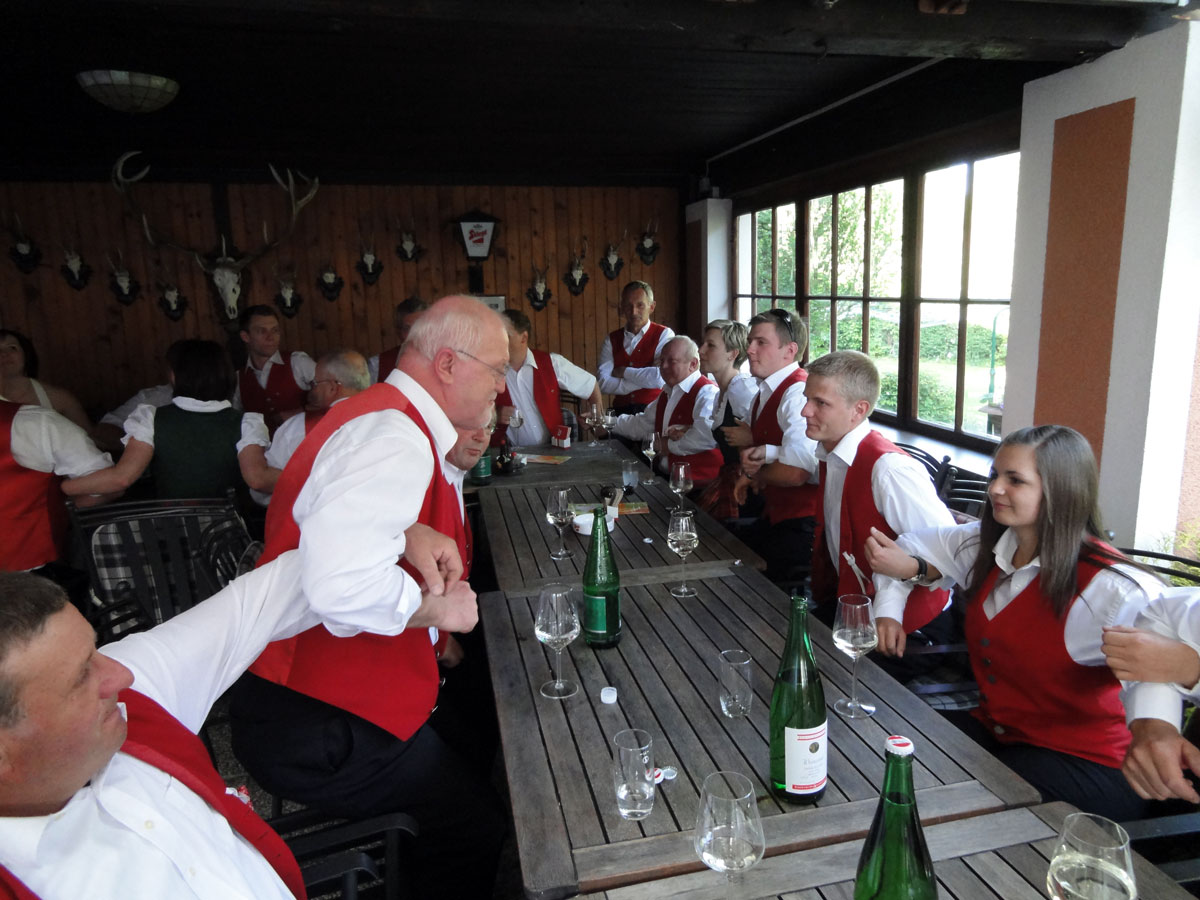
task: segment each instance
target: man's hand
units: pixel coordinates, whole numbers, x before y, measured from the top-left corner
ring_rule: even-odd
[[[726,442],[732,447],[748,447],[752,445],[752,436],[751,427],[747,424],[736,418],[737,425],[723,427],[722,429]]]
[[[1182,772],[1185,766],[1196,773],[1200,773],[1200,750],[1182,737],[1174,726],[1163,720],[1148,718],[1134,720],[1129,727],[1133,738],[1122,766],[1123,774],[1138,795],[1145,799],[1164,800],[1174,797],[1200,804],[1200,796]]]
[[[878,637],[878,650],[886,656],[903,657],[906,641],[906,635],[901,622],[889,617],[880,617],[875,620]]]
[[[743,505],[747,502],[749,490],[753,483],[752,479],[742,474],[739,474],[734,484],[733,493],[734,498],[738,505]]]
[[[416,568],[427,592],[436,596],[443,594],[450,584],[462,577],[463,566],[456,542],[452,539],[421,523],[415,523],[405,531],[405,542],[404,558]]]
[[[460,664],[464,657],[464,651],[460,642],[455,639],[452,634],[446,634],[442,652],[438,660],[439,665],[445,668],[454,668]]]
[[[867,562],[873,572],[902,580],[914,577],[918,572],[917,561],[902,549],[884,533],[873,527],[870,535],[864,543],[864,551]]]
[[[513,406],[505,406],[497,408],[497,425],[508,425],[512,415],[517,409]]]
[[[678,441],[684,437],[690,429],[690,427],[685,425],[674,425],[667,428],[666,435],[669,440],[674,440]]]
[[[478,620],[478,610],[475,593],[466,581],[457,581],[447,586],[445,592],[437,596],[430,593],[423,593],[421,607],[409,618],[406,628],[435,627],[444,632],[467,633],[474,627]]]
[[[766,462],[766,449],[763,445],[747,447],[740,452],[741,462],[741,470],[747,476],[751,478],[757,475],[759,471]]]
[[[1171,684],[1176,683],[1191,689],[1200,680],[1200,657],[1193,648],[1180,641],[1148,631],[1125,626],[1105,627],[1102,648],[1109,667],[1120,680]]]

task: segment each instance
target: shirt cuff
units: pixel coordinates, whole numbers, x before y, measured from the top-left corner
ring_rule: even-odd
[[[765,453],[765,464],[769,464],[778,461],[780,453],[780,447],[777,445],[764,445]]]
[[[880,587],[879,579],[884,576],[875,576],[876,590],[874,601],[875,618],[886,617],[902,622],[908,594],[911,590],[910,586],[890,578],[884,578],[885,583]]]
[[[1127,725],[1137,719],[1153,718],[1163,720],[1178,728],[1181,721],[1182,700],[1176,688],[1170,685],[1150,683],[1132,683],[1122,691],[1122,700],[1125,707]]]

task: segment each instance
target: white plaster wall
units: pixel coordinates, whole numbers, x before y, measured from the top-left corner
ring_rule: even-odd
[[[708,322],[718,318],[734,318],[732,305],[730,264],[732,259],[733,227],[732,201],[727,199],[705,199],[685,206],[685,224],[701,221],[704,238],[701,264],[704,280],[701,300],[702,322]]]
[[[1120,544],[1151,545],[1176,522],[1199,307],[1195,286],[1200,282],[1195,250],[1200,231],[1200,23],[1184,23],[1140,39],[1096,61],[1026,85],[1023,107],[1017,229],[1004,425],[1005,432],[1033,423],[1054,126],[1059,118],[1133,97],[1136,101],[1113,344],[1110,383],[1092,386],[1108,395],[1101,484],[1101,511]]]

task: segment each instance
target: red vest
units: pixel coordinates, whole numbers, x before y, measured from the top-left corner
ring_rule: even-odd
[[[281,353],[283,363],[271,365],[265,389],[259,385],[255,372],[248,365],[239,371],[239,386],[243,411],[262,413],[272,434],[280,423],[280,415],[285,412],[304,408],[308,391],[297,384],[290,364],[291,352]]]
[[[626,353],[623,341],[624,328],[612,332],[609,337],[612,350],[614,368],[627,367],[644,368],[653,366],[657,347],[665,327],[652,321],[631,353]],[[614,405],[643,404],[647,405],[662,393],[660,389],[641,388],[628,394],[614,395]]]
[[[560,395],[560,389],[550,354],[539,350],[532,350],[536,365],[533,369],[533,390],[535,404],[548,432],[552,433],[553,429],[563,424]],[[498,409],[505,406],[515,406],[507,387],[496,398],[495,404]],[[498,446],[501,439],[507,436],[507,425],[498,425],[491,439],[491,446]]]
[[[875,505],[872,487],[873,466],[884,454],[904,452],[876,431],[871,430],[858,446],[854,461],[847,471],[840,504],[839,549],[854,555],[856,563],[868,580],[867,595],[874,596],[871,568],[867,562],[864,546],[873,526],[894,540],[897,535]],[[843,555],[833,565],[824,534],[825,524],[824,501],[818,504],[812,570],[813,594],[820,602],[842,595],[861,592],[861,586]],[[903,626],[907,633],[925,626],[944,609],[949,598],[949,590],[935,590],[919,586],[913,588],[908,597],[903,616]],[[826,465],[823,461],[820,465],[820,489],[824,493],[826,482]]]
[[[669,423],[664,427],[665,410],[670,392],[661,392],[656,410],[655,429],[657,433],[665,435],[666,427],[681,425],[691,427],[694,423],[694,407],[701,389],[706,385],[716,384],[702,374],[695,382],[690,390],[675,406]],[[717,477],[723,464],[723,458],[719,448],[715,447],[689,455],[668,454],[671,468],[677,463],[689,463],[693,482],[696,487],[703,487]]]
[[[304,414],[305,418],[304,427],[306,436],[312,431],[316,424],[320,422],[328,410],[328,408],[319,410],[305,410]]]
[[[1081,666],[1067,652],[1064,634],[1066,617],[1058,618],[1040,591],[1040,575],[989,622],[983,611],[983,600],[992,592],[1000,570],[994,567],[975,598],[967,605],[965,631],[971,663],[980,691],[980,706],[972,713],[1003,743],[1021,742],[1084,758],[1114,768],[1120,768],[1131,739],[1119,694],[1121,684],[1106,665]],[[1078,592],[1082,592],[1101,569],[1092,562],[1078,562]]]
[[[233,829],[255,848],[274,869],[289,890],[300,900],[304,900],[306,894],[299,866],[284,841],[241,799],[226,792],[224,781],[214,768],[207,750],[201,740],[155,701],[136,691],[127,689],[121,692],[119,699],[126,704],[128,727],[127,737],[120,751],[163,771],[185,785],[225,818]],[[0,866],[0,897],[16,900],[36,900],[37,896],[6,869]]]
[[[383,351],[379,354],[379,360],[377,382],[383,382],[395,367],[401,350],[401,344],[394,347]]]
[[[789,519],[815,516],[821,502],[820,486],[814,483],[796,486],[768,486],[763,489],[764,505],[764,515],[770,523],[775,524]],[[807,374],[803,368],[797,368],[778,385],[759,411],[760,397],[756,397],[751,409],[752,429],[752,440],[754,445],[781,445],[783,437],[783,429],[778,421],[778,408],[785,393],[793,384],[806,382]]]
[[[425,628],[412,628],[393,636],[364,633],[348,638],[335,637],[321,625],[293,637],[271,643],[249,670],[256,675],[364,718],[405,741],[424,723],[436,704],[439,677],[436,653]],[[292,515],[294,503],[324,442],[343,424],[365,413],[396,409],[412,419],[429,440],[434,469],[417,521],[455,539],[465,565],[467,540],[456,492],[444,477],[431,433],[417,410],[401,392],[390,384],[378,384],[332,407],[295,452],[277,483],[267,515],[265,549],[259,561],[260,566],[299,545],[300,530]],[[398,563],[415,576],[415,571],[402,559]]]
[[[14,418],[21,404],[0,400],[0,482],[3,486],[0,496],[0,571],[23,571],[39,567],[62,557],[67,527],[67,516],[59,476],[26,468],[18,464],[11,454],[11,431]]]

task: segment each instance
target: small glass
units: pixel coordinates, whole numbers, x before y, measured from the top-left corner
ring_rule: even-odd
[[[678,497],[679,503],[677,509],[684,510],[683,497],[694,487],[689,462],[676,463],[671,467],[670,488]]]
[[[622,479],[625,495],[629,496],[634,493],[639,481],[639,465],[636,460],[622,460]]]
[[[1053,900],[1075,900],[1082,897],[1091,900],[1135,900],[1137,893],[1128,833],[1121,825],[1101,816],[1079,812],[1067,816],[1047,872],[1047,892]]]
[[[596,434],[596,428],[602,423],[602,417],[597,405],[594,403],[588,407],[583,419],[584,423],[588,426],[591,431],[591,440],[586,446],[593,448],[600,446]]]
[[[719,688],[719,702],[722,714],[729,718],[745,717],[749,713],[753,699],[752,676],[752,659],[749,653],[739,648],[720,651]]]
[[[571,596],[569,587],[561,584],[551,584],[541,589],[535,624],[535,635],[539,641],[555,651],[555,679],[541,685],[540,691],[543,696],[552,699],[565,699],[578,693],[578,685],[563,679],[561,673],[561,651],[580,635],[581,625],[575,603]]]
[[[849,594],[839,597],[832,633],[833,641],[837,648],[853,658],[852,683],[852,694],[849,700],[842,698],[834,703],[835,712],[847,718],[868,718],[876,711],[873,703],[858,700],[858,681],[857,670],[859,659],[877,646],[878,638],[871,599],[863,594]]]
[[[524,418],[520,410],[514,408],[510,415],[508,424],[509,428],[508,431],[510,452],[513,454],[515,461],[518,451],[518,447],[513,430],[521,428],[524,424]]]
[[[701,861],[710,868],[727,875],[727,896],[732,897],[734,878],[757,863],[765,853],[765,839],[753,784],[747,776],[736,772],[722,771],[708,775],[703,784],[693,845]]]
[[[564,530],[573,520],[569,502],[569,489],[551,489],[547,498],[546,515],[547,521],[557,529],[560,546],[550,553],[553,560],[564,560],[572,558],[571,552],[565,547]]]
[[[641,482],[641,484],[647,486],[655,484],[654,465],[654,461],[655,457],[663,452],[662,447],[662,435],[655,433],[646,438],[642,444],[642,451],[647,458],[649,465],[649,470]]]
[[[637,820],[647,817],[653,809],[655,794],[653,755],[653,742],[649,733],[641,729],[627,729],[617,733],[614,737],[613,777],[619,815],[624,819]]]
[[[667,539],[669,548],[681,557],[681,584],[670,589],[672,596],[682,599],[696,597],[696,591],[686,585],[686,559],[698,546],[698,535],[693,511],[680,509],[672,511],[668,529]]]

